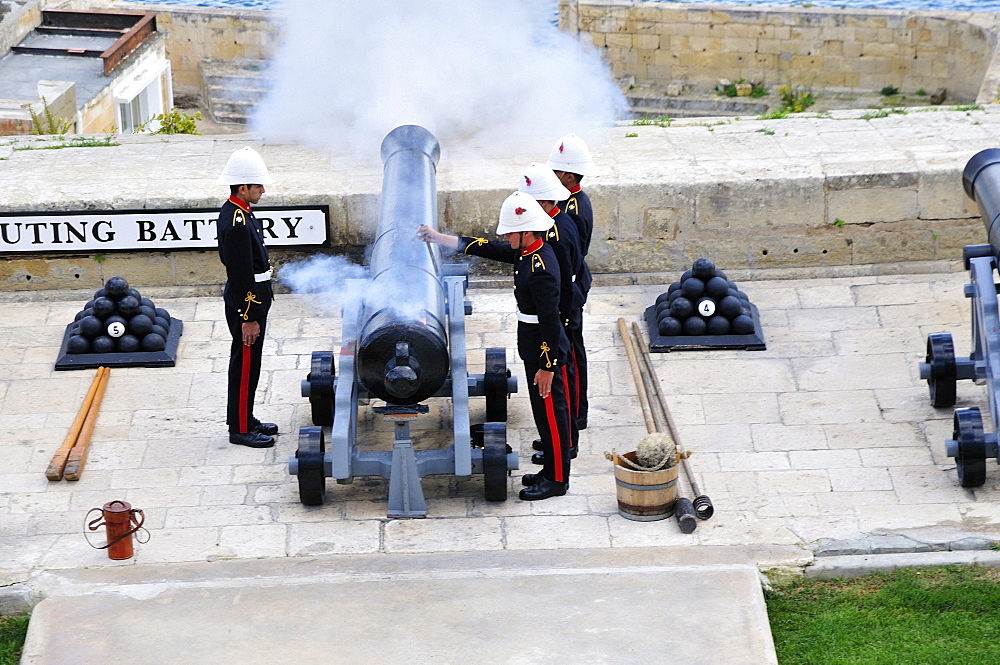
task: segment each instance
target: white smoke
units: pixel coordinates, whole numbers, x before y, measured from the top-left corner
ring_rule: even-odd
[[[382,138],[397,125],[418,123],[432,132],[449,149],[471,144],[482,153],[509,153],[511,149],[548,149],[556,138],[568,132],[581,133],[588,126],[611,124],[624,101],[608,68],[594,48],[584,46],[551,24],[552,5],[536,0],[420,0],[411,3],[388,0],[286,0],[284,42],[269,65],[273,88],[257,108],[251,125],[268,140],[316,145],[333,152],[348,151],[353,158],[376,159]]]
[[[284,265],[278,270],[278,279],[295,294],[335,294],[340,297],[332,301],[327,297],[315,299],[314,305],[330,314],[338,314],[341,304],[351,299],[357,299],[361,297],[367,284],[368,272],[365,268],[352,262],[347,257],[330,255],[316,255],[309,258]],[[329,311],[332,306],[337,311]]]

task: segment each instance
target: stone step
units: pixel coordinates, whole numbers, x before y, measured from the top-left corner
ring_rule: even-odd
[[[246,124],[253,108],[266,92],[269,86],[269,81],[265,61],[257,60],[244,60],[228,62],[205,60],[199,65],[202,81],[202,94],[206,108],[214,121],[225,124]]]

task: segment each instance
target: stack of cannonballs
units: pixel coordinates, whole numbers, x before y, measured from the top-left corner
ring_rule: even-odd
[[[124,278],[117,276],[109,278],[104,287],[95,292],[94,296],[76,316],[65,351],[70,354],[92,353],[97,354],[164,351],[169,332],[171,319],[167,310],[156,307],[150,299],[142,297],[138,290],[130,287]]]
[[[716,268],[713,261],[707,258],[700,258],[694,262],[692,268],[684,272],[679,281],[672,283],[667,291],[657,297],[655,307],[658,331],[661,336],[746,335],[754,333],[754,324],[749,299],[733,282],[728,280],[724,272]]]

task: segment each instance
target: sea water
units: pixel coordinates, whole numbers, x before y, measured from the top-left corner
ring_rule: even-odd
[[[1000,0],[766,0],[728,0],[724,4],[753,6],[757,7],[772,6],[798,8],[815,7],[866,9],[973,11],[991,13],[1000,13]],[[143,4],[155,4],[179,6],[208,7],[222,7],[252,9],[279,9],[284,4],[282,0],[134,0]],[[689,4],[722,4],[717,0],[685,0]],[[557,0],[537,0],[557,5]]]

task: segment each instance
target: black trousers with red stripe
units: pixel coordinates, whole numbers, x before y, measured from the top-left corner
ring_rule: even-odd
[[[589,409],[587,360],[583,337],[583,310],[579,309],[571,314],[565,327],[567,335],[571,345],[571,353],[570,360],[575,370],[573,378],[567,388],[576,420],[586,421]]]
[[[571,443],[570,410],[565,391],[567,375],[564,367],[559,368],[554,374],[550,395],[547,399],[542,399],[534,382],[534,377],[539,368],[539,364],[525,361],[524,366],[532,414],[542,442],[545,461],[540,473],[545,478],[558,482],[568,482],[570,470],[569,448]]]
[[[230,307],[226,307],[226,319],[232,338],[228,378],[227,423],[230,433],[247,433],[252,426],[254,397],[260,377],[262,354],[266,324],[266,318],[260,321],[260,334],[252,347],[244,345],[242,339],[242,319],[238,313]]]

